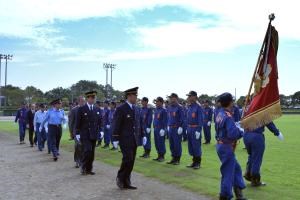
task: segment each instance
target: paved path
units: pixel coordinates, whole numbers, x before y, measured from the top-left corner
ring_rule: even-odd
[[[18,145],[16,136],[0,133],[0,200],[38,200],[42,199],[53,200],[145,200],[208,200],[208,198],[183,190],[171,185],[167,185],[152,179],[147,178],[139,174],[133,173],[133,183],[140,188],[135,191],[120,191],[115,184],[115,179],[117,168],[98,162],[94,166],[96,176],[81,176],[78,169],[73,168],[74,164],[72,160],[72,153],[62,151],[60,160],[56,163],[52,161],[50,156],[45,152],[39,152],[34,148],[30,148],[28,144],[22,145]]]

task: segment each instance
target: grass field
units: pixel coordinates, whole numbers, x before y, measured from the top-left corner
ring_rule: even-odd
[[[266,150],[261,173],[263,181],[267,183],[267,187],[257,188],[251,188],[250,186],[245,190],[245,194],[249,199],[256,200],[296,200],[300,199],[300,137],[297,135],[300,134],[300,115],[286,115],[274,122],[281,131],[285,137],[285,141],[280,141],[272,134],[268,131],[265,132],[266,140]],[[145,175],[147,177],[152,177],[158,179],[167,184],[174,184],[194,192],[208,195],[212,197],[217,198],[219,190],[219,184],[220,178],[219,167],[220,163],[217,157],[214,145],[203,146],[203,161],[201,170],[192,170],[184,167],[191,163],[191,158],[188,154],[187,149],[187,144],[183,142],[183,153],[181,165],[177,166],[171,166],[164,163],[158,163],[151,160],[156,156],[154,145],[151,154],[151,159],[146,159],[137,158],[134,170]],[[117,152],[112,152],[108,150],[97,149],[96,159],[114,166],[119,166],[121,158],[121,154]],[[0,131],[15,134],[17,133],[17,125],[12,122],[0,122]],[[237,157],[244,170],[248,154],[243,148],[242,141],[237,149]],[[68,134],[65,130],[62,141],[62,147],[68,151],[73,151],[73,142],[68,140]],[[143,149],[139,147],[138,155],[142,154]],[[166,158],[168,160],[171,158],[168,150]]]

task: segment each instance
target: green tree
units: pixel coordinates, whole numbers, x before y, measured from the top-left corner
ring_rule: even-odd
[[[27,87],[26,87],[24,91],[25,99],[28,102],[26,103],[39,102],[43,102],[45,100],[43,96],[44,96],[43,92],[39,89],[38,89],[33,86],[29,86]]]
[[[25,100],[24,97],[24,92],[21,88],[10,85],[5,86],[7,87],[2,87],[2,93],[6,98],[6,104],[7,106],[11,106],[15,107],[20,105]]]
[[[296,92],[292,97],[292,101],[293,105],[295,105],[300,104],[300,91]]]

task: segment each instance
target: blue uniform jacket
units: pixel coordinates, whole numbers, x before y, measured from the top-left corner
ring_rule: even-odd
[[[155,129],[162,129],[166,130],[167,128],[167,113],[166,109],[162,108],[163,107],[159,107],[155,109],[154,116],[153,125]]]
[[[231,113],[232,111],[232,115],[233,117],[235,122],[239,122],[241,119],[240,109],[236,106],[233,106],[232,110]]]
[[[27,123],[26,122],[27,111],[26,108],[22,108],[18,110],[15,118],[15,122],[23,123]]]
[[[200,105],[196,103],[192,103],[188,108],[187,113],[187,127],[190,128],[195,128],[200,132],[202,128],[203,124],[203,111]]]
[[[151,126],[153,119],[153,111],[152,109],[147,107],[144,107],[140,109],[142,121],[142,125],[143,131],[146,131],[147,128],[151,128]]]
[[[211,122],[212,120],[213,115],[213,111],[212,108],[208,107],[207,107],[203,109],[203,113],[204,117],[203,118],[203,122],[206,123],[209,121]]]
[[[217,133],[216,134],[216,138],[218,141],[222,141],[224,143],[231,143],[236,141],[242,137],[243,136],[243,132],[236,126],[233,118],[231,113],[223,108],[221,108],[219,114],[217,115],[216,122],[216,129]]]
[[[168,126],[175,127],[183,127],[184,123],[184,114],[182,106],[181,106],[178,104],[174,105],[170,105],[168,108]]]
[[[103,121],[102,122],[104,127],[107,125],[109,125],[109,114],[110,110],[108,108],[104,108],[102,111],[102,119]]]
[[[219,112],[221,108],[217,107],[215,107],[214,112],[214,123],[216,123],[216,119]]]
[[[266,126],[275,136],[278,136],[280,132],[277,128],[273,122],[272,122],[268,124]],[[265,126],[263,126],[259,128],[258,128],[253,131],[249,131],[252,132],[263,134],[263,133],[265,130]]]

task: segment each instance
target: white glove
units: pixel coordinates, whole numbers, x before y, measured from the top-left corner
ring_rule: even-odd
[[[64,122],[63,127],[64,130],[67,129],[67,124],[65,123]]]
[[[143,145],[144,147],[147,143],[147,138],[145,137],[143,137]]]
[[[114,148],[118,148],[119,141],[113,141],[113,146]]]
[[[151,131],[151,129],[150,128],[146,128],[146,132],[149,134]]]
[[[110,125],[106,125],[106,128],[109,129],[110,129]]]
[[[42,131],[42,127],[40,125],[39,130],[40,134]],[[46,130],[46,132],[47,132],[47,131]]]
[[[168,125],[167,129],[169,133],[170,130],[170,127]]]
[[[165,130],[163,129],[161,129],[159,133],[161,137],[164,137],[165,135]]]
[[[104,135],[104,132],[101,131],[100,134],[100,139],[103,139]]]
[[[48,133],[48,127],[45,127],[45,132]]]
[[[77,142],[78,141],[80,140],[80,135],[76,135]]]
[[[242,132],[244,132],[244,130],[241,126],[240,122],[236,122],[235,124],[238,129]]]
[[[36,132],[36,126],[34,126],[34,132]]]
[[[199,140],[201,135],[201,133],[197,131],[196,130],[195,135],[197,140]]]
[[[207,124],[207,126],[211,126],[211,121],[208,121]]]
[[[183,129],[184,128],[180,127],[178,129],[178,135],[181,135],[183,133]]]
[[[278,136],[276,137],[280,140],[283,141],[284,139],[284,137],[282,133],[280,132]]]

